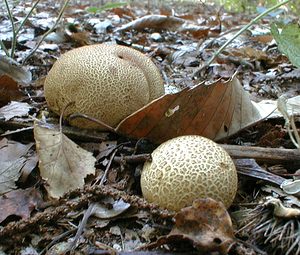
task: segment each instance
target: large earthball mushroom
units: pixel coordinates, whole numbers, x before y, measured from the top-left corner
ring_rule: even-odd
[[[62,55],[55,63],[47,75],[44,86],[45,97],[49,108],[59,115],[64,111],[64,117],[77,113],[84,114],[97,119],[113,128],[122,120],[148,103],[164,94],[164,85],[159,71],[155,64],[150,59],[140,52],[134,49],[128,47],[116,45],[97,44],[74,49]],[[76,126],[86,128],[96,128],[103,129],[94,123],[83,118],[74,118],[70,123]]]

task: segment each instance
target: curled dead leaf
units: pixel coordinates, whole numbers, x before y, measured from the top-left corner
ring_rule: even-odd
[[[182,209],[174,216],[175,225],[169,234],[161,237],[155,242],[149,244],[142,247],[142,249],[152,249],[165,244],[172,244],[184,241],[191,243],[201,254],[205,254],[216,251],[223,255],[227,254],[235,242],[231,219],[224,205],[220,202],[218,202],[210,198],[206,198],[202,199],[198,199],[194,201],[192,206],[186,207]]]
[[[167,237],[170,238],[177,237],[186,239],[191,241],[195,247],[202,251],[217,251],[223,254],[227,254],[234,242],[234,234],[231,219],[223,204],[210,198],[198,199],[194,201],[192,206],[184,208],[174,216],[175,226]]]

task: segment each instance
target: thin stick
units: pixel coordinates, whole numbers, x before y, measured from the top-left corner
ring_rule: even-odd
[[[113,133],[116,133],[115,129],[112,127],[111,127],[105,123],[100,120],[97,119],[89,116],[85,114],[79,113],[74,113],[69,116],[69,121],[76,118],[84,118],[93,122],[94,122],[107,129],[107,131],[109,131]]]
[[[16,44],[16,31],[14,22],[10,7],[9,6],[8,1],[6,0],[4,0],[8,15],[9,18],[12,26],[12,32],[13,36],[11,44],[11,48],[10,57],[13,57],[14,55],[15,48]]]

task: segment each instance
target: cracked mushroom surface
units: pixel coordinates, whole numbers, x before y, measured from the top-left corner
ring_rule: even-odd
[[[65,107],[68,105],[64,112],[64,118],[75,113],[81,113],[97,119],[113,127],[114,127],[122,120],[131,114],[157,98],[164,94],[164,85],[159,71],[155,64],[147,56],[136,50],[125,46],[115,45],[97,44],[74,49],[64,54],[56,61],[46,77],[44,88],[45,97],[49,108],[57,114],[61,114]],[[94,128],[103,129],[96,124],[88,120],[81,118],[77,118],[70,121],[70,125],[86,128]]]
[[[222,202],[227,209],[232,203],[236,194],[238,178],[235,166],[229,154],[220,146],[211,140],[197,135],[189,135],[174,138],[165,142],[155,149],[151,155],[153,161],[145,162],[141,176],[141,187],[143,195],[147,201],[158,204],[160,207],[177,211],[184,207],[191,205],[195,199],[209,197]]]

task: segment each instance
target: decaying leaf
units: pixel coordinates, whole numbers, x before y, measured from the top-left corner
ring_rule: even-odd
[[[161,237],[154,243],[145,246],[142,248],[154,248],[168,243],[172,243],[180,241],[187,241],[189,242],[202,253],[207,254],[207,253],[216,251],[222,254],[227,254],[230,249],[235,242],[231,219],[224,205],[220,202],[218,202],[210,198],[206,198],[202,199],[198,199],[194,201],[192,206],[186,207],[182,209],[174,216],[175,224],[169,235]]]
[[[227,254],[227,253],[234,242],[234,236],[231,219],[223,204],[212,199],[208,198],[206,199],[201,199],[195,200],[192,206],[184,208],[175,215],[175,226],[168,236],[181,236],[193,242],[194,246],[203,251],[218,251],[222,254]]]
[[[91,214],[100,219],[111,219],[121,214],[125,211],[130,207],[130,204],[123,201],[122,199],[115,201],[112,198],[108,197],[107,197],[100,203],[96,203]]]
[[[6,75],[14,79],[16,82],[21,83],[27,84],[31,82],[32,78],[31,72],[28,71],[22,66],[14,60],[11,58],[5,56],[1,56],[0,63],[0,76],[5,75]]]
[[[146,29],[144,28],[160,29],[158,30],[165,29],[176,29],[186,22],[184,19],[178,18],[173,16],[157,15],[147,15],[126,24],[121,27],[116,29],[116,33],[118,31],[123,31],[132,29],[141,30]]]
[[[36,141],[36,145],[39,158],[39,163],[40,173],[43,179],[47,181],[46,189],[51,197],[58,198],[66,192],[83,186],[85,177],[90,174],[95,174],[95,169],[94,165],[96,160],[92,155],[92,153],[85,151],[67,137],[61,132],[48,125],[36,122],[34,125],[34,136]]]
[[[32,77],[30,72],[28,71],[14,60],[5,56],[1,56],[0,61],[0,95],[1,93],[0,102],[0,106],[6,105],[6,104],[12,100],[16,100],[20,99],[23,95],[19,90],[19,84],[28,84],[31,80]]]
[[[6,121],[11,119],[15,117],[22,117],[28,115],[30,110],[32,107],[27,103],[12,101],[11,103],[0,108],[0,119],[2,116],[5,120]]]
[[[0,95],[1,93],[0,102],[0,106],[4,106],[5,105],[11,101],[20,99],[23,96],[21,92],[19,91],[18,84],[14,79],[6,75],[1,75],[0,73]]]
[[[199,85],[192,88],[187,88],[175,94],[168,94],[152,102],[128,117],[121,122],[116,129],[116,131],[132,137],[140,138],[145,137],[157,143],[161,143],[176,136],[185,135],[200,135],[215,140],[224,138],[234,134],[244,128],[255,123],[263,118],[252,103],[247,92],[244,91],[238,79],[234,78],[226,82],[219,81],[208,86],[204,85]]]
[[[0,219],[0,223],[4,220],[9,216],[14,215],[21,217],[22,219],[26,219],[30,217],[30,213],[35,209],[39,206],[37,205],[42,202],[42,199],[40,193],[34,188],[29,188],[24,190],[20,189],[8,193],[4,196],[0,197],[0,206],[1,210]]]
[[[12,189],[16,188],[15,183],[19,178],[21,174],[20,170],[26,163],[26,159],[25,157],[31,147],[32,147],[33,143],[26,145],[14,141],[10,141],[4,138],[0,142],[0,160],[1,164],[0,165],[0,195],[12,190]]]

